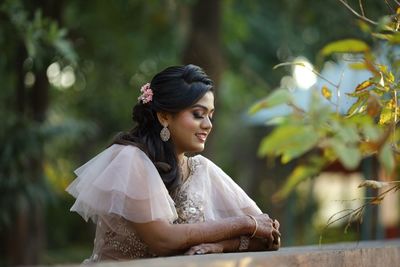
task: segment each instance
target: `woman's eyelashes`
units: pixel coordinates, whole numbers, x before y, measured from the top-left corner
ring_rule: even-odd
[[[199,119],[203,119],[204,117],[201,113],[195,112],[193,114],[194,118]]]
[[[194,112],[193,115],[195,119],[204,119],[205,117],[205,115],[197,112]],[[208,116],[209,120],[212,122],[213,122],[213,118],[212,116]]]

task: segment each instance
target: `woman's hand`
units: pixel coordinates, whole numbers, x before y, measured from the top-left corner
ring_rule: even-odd
[[[280,223],[276,220],[272,220],[266,213],[254,216],[255,220],[256,219],[257,223],[258,224],[253,227],[257,227],[255,234],[256,237],[264,238],[270,241],[272,245],[274,240],[281,236],[281,234],[279,231]]]
[[[273,231],[273,235],[274,239],[270,248],[270,250],[277,250],[279,249],[281,245],[281,239],[280,241],[281,234],[280,236],[279,229],[280,225],[279,221],[275,220],[273,220],[273,226],[276,231]]]
[[[266,214],[261,214],[253,217],[257,220],[257,229],[254,236],[264,239],[266,243],[268,248],[271,248],[271,250],[277,250],[280,246],[280,237],[281,235],[279,231],[280,224],[277,220],[273,220]]]
[[[257,220],[257,226],[256,237],[250,240],[250,244],[249,251],[260,251],[264,250],[274,251],[279,249],[281,245],[279,229],[280,225],[278,221],[270,219],[267,214],[262,214],[253,217]],[[225,240],[219,242],[213,243],[204,243],[191,247],[184,255],[195,255],[215,253],[232,252],[238,252],[239,240],[240,239],[236,238],[235,239]],[[252,223],[254,227],[253,232],[255,229],[255,223],[252,218]]]
[[[218,253],[222,253],[223,251],[223,245],[218,243],[204,243],[192,247],[184,254],[187,255],[198,255],[205,254]]]

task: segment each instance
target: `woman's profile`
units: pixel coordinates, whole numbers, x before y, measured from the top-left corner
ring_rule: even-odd
[[[214,113],[214,102],[213,83],[200,67],[193,65],[169,67],[154,76],[151,82],[141,87],[141,94],[133,109],[134,128],[128,132],[120,133],[109,147],[75,171],[77,177],[66,190],[77,199],[70,210],[78,212],[86,221],[90,219],[97,224],[93,253],[87,261],[120,260],[159,256],[186,254],[200,254],[242,251],[277,250],[280,246],[279,222],[262,213],[258,207],[236,183],[215,164],[201,155],[188,156],[202,151],[212,128],[212,120]]]

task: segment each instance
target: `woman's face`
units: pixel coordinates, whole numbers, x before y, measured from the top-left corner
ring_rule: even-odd
[[[207,92],[200,100],[190,107],[176,114],[170,115],[168,117],[168,125],[171,135],[171,139],[175,146],[177,154],[180,154],[186,152],[200,152],[204,150],[206,140],[212,128],[212,119],[214,111],[214,94],[211,92]]]

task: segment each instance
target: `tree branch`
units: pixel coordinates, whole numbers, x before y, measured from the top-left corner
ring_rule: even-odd
[[[359,0],[359,4],[362,16],[365,16],[364,8],[363,7],[362,0]]]
[[[388,1],[389,0],[385,0],[386,5],[387,5],[392,13],[396,13],[396,12],[393,7],[392,7]]]
[[[339,0],[339,2],[340,2],[356,16],[362,20],[366,22],[370,23],[374,25],[378,25],[378,23],[374,21],[369,19],[363,15],[360,14],[356,11],[344,0]]]

